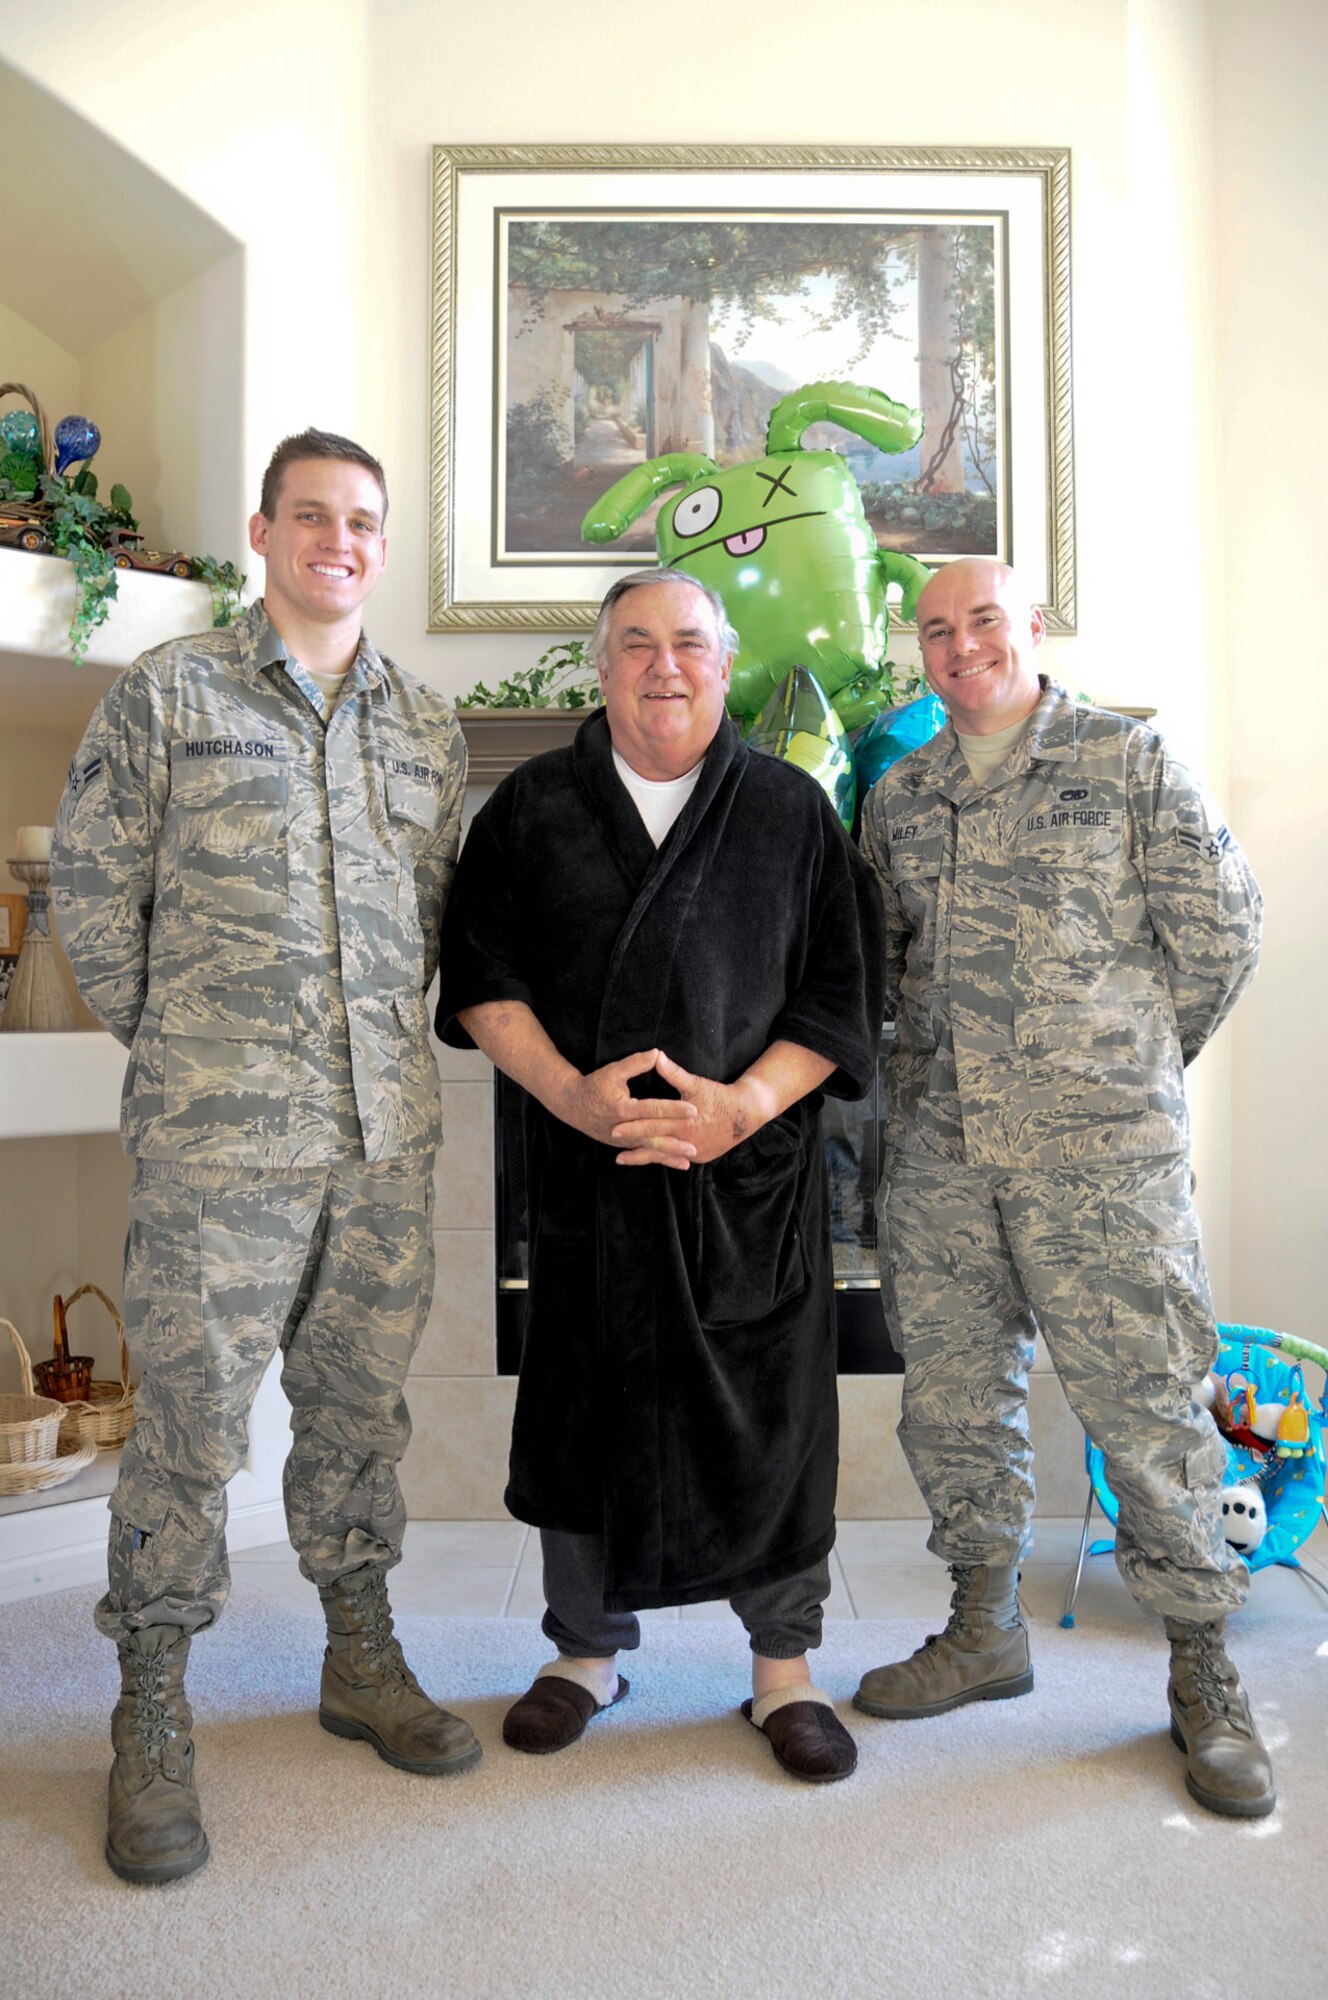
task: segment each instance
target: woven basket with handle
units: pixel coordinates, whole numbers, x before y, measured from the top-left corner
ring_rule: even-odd
[[[28,1352],[12,1322],[0,1316],[0,1326],[7,1331],[19,1357],[22,1393],[0,1395],[0,1497],[36,1492],[64,1483],[96,1458],[96,1446],[67,1433],[65,1404],[32,1395],[32,1371]]]
[[[55,1460],[57,1451],[57,1434],[65,1414],[65,1406],[56,1400],[35,1395],[30,1357],[17,1329],[8,1319],[0,1318],[0,1324],[8,1333],[19,1358],[21,1389],[19,1394],[0,1393],[0,1465],[35,1465]]]
[[[109,1313],[116,1327],[119,1345],[120,1379],[116,1382],[93,1379],[87,1401],[76,1401],[66,1405],[66,1430],[81,1442],[90,1442],[98,1448],[112,1448],[122,1444],[133,1424],[135,1390],[129,1379],[129,1359],[122,1316],[110,1298],[96,1284],[84,1283],[65,1301],[66,1311],[87,1293],[95,1296]]]

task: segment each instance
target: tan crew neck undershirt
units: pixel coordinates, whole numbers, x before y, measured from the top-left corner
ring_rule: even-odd
[[[967,735],[956,730],[958,741],[972,776],[976,781],[985,778],[1002,762],[1027,731],[1032,716],[1025,716],[1006,729],[987,735]]]

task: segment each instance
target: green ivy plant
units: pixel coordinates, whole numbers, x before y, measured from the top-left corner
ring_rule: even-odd
[[[459,708],[556,708],[576,711],[597,704],[600,695],[588,641],[581,639],[564,639],[557,642],[541,655],[537,665],[500,680],[492,690],[482,680],[458,701]]]
[[[211,556],[201,556],[193,559],[194,569],[199,579],[208,585],[212,600],[214,629],[225,628],[232,623],[241,606],[241,594],[246,578],[231,561],[219,562]]]
[[[120,483],[111,487],[109,504],[99,501],[97,477],[86,464],[74,477],[61,478],[44,470],[37,458],[11,451],[0,463],[0,501],[17,500],[42,509],[38,522],[57,555],[70,562],[75,574],[76,600],[68,635],[74,664],[83,665],[92,635],[104,622],[119,591],[113,530],[139,531],[129,492]],[[214,627],[228,626],[237,611],[245,578],[232,563],[206,556],[192,559],[196,575],[208,585],[212,598]]]

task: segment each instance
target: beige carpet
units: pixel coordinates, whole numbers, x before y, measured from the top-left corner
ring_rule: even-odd
[[[1247,2000],[1256,1992],[1320,1992],[1328,1960],[1328,1619],[1244,1614],[1233,1641],[1278,1767],[1282,1799],[1270,1820],[1220,1821],[1190,1804],[1165,1726],[1163,1648],[1140,1628],[1089,1623],[1035,1629],[1037,1688],[1029,1699],[969,1708],[926,1725],[855,1721],[862,1761],[851,1781],[822,1789],[788,1781],[737,1709],[746,1668],[736,1621],[653,1623],[631,1669],[633,1695],[568,1752],[545,1761],[506,1752],[498,1734],[506,1700],[545,1654],[536,1626],[518,1621],[403,1619],[407,1648],[425,1684],[468,1714],[485,1744],[485,1763],[455,1780],[412,1779],[319,1730],[312,1714],[321,1644],[318,1619],[239,1591],[222,1626],[196,1646],[191,1681],[213,1859],[198,1876],[164,1888],[125,1888],[104,1870],[101,1824],[114,1658],[87,1621],[93,1593],[80,1590],[0,1612],[0,1994],[55,2000],[248,2000],[435,1995],[467,2000],[718,2000],[944,1994],[950,2000],[1069,1995],[1075,2000]],[[916,1625],[850,1621],[828,1626],[819,1676],[845,1702],[862,1668],[918,1643]]]

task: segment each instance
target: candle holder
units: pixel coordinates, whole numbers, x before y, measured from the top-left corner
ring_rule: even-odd
[[[55,960],[48,918],[50,861],[12,858],[7,863],[11,876],[26,887],[28,918],[18,962],[0,1018],[0,1032],[63,1032],[73,1028],[73,1008]]]

